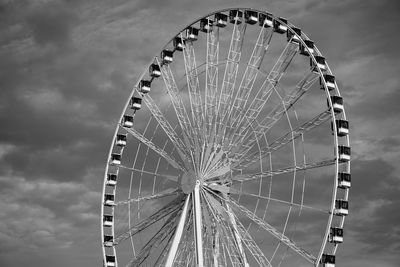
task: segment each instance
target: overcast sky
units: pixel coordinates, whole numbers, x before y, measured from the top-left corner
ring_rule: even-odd
[[[347,116],[351,124],[352,168],[353,186],[350,192],[350,214],[345,226],[346,233],[345,242],[338,249],[338,266],[394,267],[399,265],[400,257],[400,167],[399,163],[400,139],[400,114],[399,51],[400,5],[398,1],[347,0],[337,1],[317,0],[235,1],[133,0],[129,1],[21,0],[0,0],[0,266],[100,266],[102,261],[100,245],[100,228],[99,223],[102,180],[108,149],[116,122],[132,86],[150,60],[170,38],[191,21],[216,9],[239,6],[268,10],[276,15],[286,17],[294,24],[302,28],[316,43],[339,81],[340,91],[344,97]]]

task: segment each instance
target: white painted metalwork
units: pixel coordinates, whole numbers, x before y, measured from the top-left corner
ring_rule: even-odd
[[[179,244],[181,241],[182,234],[185,226],[185,222],[187,217],[190,195],[188,195],[185,201],[185,202],[181,215],[179,222],[175,231],[174,237],[171,246],[170,251],[169,249],[167,260],[165,266],[168,267],[172,267],[173,265]]]
[[[203,233],[202,214],[200,196],[200,182],[198,179],[194,188],[193,195],[194,222],[194,226],[195,244],[196,244],[195,249],[197,266],[199,267],[203,267],[204,265],[203,250]]]
[[[344,240],[343,228],[349,205],[348,196],[351,185],[350,161],[349,124],[336,80],[325,58],[305,33],[286,20],[266,12],[249,8],[232,8],[213,12],[194,21],[175,34],[149,63],[131,91],[116,127],[107,160],[102,193],[101,234],[103,265],[111,267],[126,266],[244,267],[251,266],[335,266],[335,252]]]

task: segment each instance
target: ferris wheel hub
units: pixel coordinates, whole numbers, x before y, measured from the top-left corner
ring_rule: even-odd
[[[188,172],[183,174],[180,180],[181,187],[182,191],[186,194],[190,194],[194,189],[197,183],[201,183],[200,180],[192,173]]]

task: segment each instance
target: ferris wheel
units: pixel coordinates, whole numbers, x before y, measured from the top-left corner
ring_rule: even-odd
[[[246,8],[231,8],[217,11],[197,19],[174,35],[148,65],[133,88],[116,126],[107,161],[103,189],[101,226],[103,261],[104,266],[316,266],[334,267],[338,245],[343,242],[343,224],[348,211],[348,192],[351,185],[350,164],[349,125],[335,78],[322,54],[304,32],[286,20],[264,11]]]

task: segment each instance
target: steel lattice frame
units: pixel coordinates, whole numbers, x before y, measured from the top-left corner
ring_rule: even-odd
[[[290,23],[265,11],[246,8],[234,8],[216,11],[194,21],[176,34],[150,63],[133,88],[116,127],[108,157],[104,180],[101,219],[103,266],[334,266],[336,250],[343,239],[343,226],[348,210],[348,194],[350,186],[350,150],[347,120],[336,81],[325,59],[311,40],[301,30]]]

